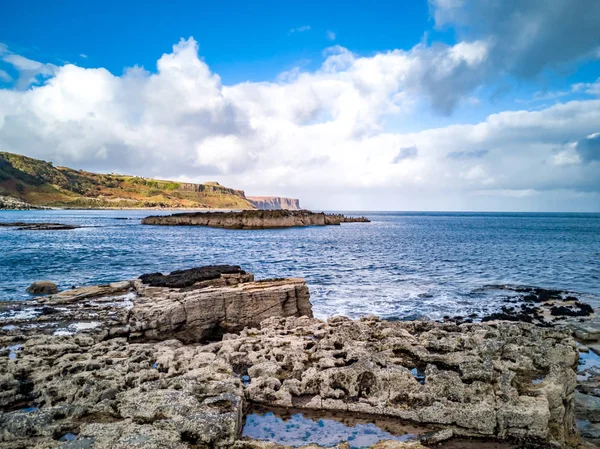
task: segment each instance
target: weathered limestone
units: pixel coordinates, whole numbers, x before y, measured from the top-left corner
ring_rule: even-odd
[[[271,316],[312,316],[308,289],[303,279],[286,279],[255,281],[253,275],[242,270],[238,267],[218,266],[172,272],[169,276],[156,273],[142,276],[137,280],[67,290],[35,301],[5,303],[0,305],[7,312],[11,310],[19,311],[17,316],[0,323],[15,327],[7,332],[13,335],[66,334],[82,329],[101,334],[104,338],[127,337],[133,340],[163,340],[173,338],[186,342],[200,342],[213,338],[219,338],[223,333],[240,331],[245,327],[258,327],[261,321]]]
[[[303,279],[284,279],[253,282],[241,282],[236,285],[212,286],[192,291],[170,291],[166,295],[163,288],[146,287],[139,281],[135,282],[136,290],[142,293],[131,310],[127,321],[131,331],[131,338],[159,340],[166,338],[176,338],[186,342],[195,342],[228,332],[240,331],[245,327],[256,327],[266,318],[273,316],[312,316],[308,289]],[[224,276],[223,279],[232,280]]]
[[[576,439],[573,421],[573,392],[576,382],[574,368],[578,362],[574,341],[563,332],[528,325],[507,323],[454,325],[424,322],[388,323],[371,316],[357,322],[337,316],[327,323],[306,318],[270,319],[263,322],[261,331],[245,330],[238,336],[225,336],[218,353],[232,364],[247,372],[252,380],[245,393],[252,402],[287,407],[334,410],[390,416],[425,424],[442,425],[452,428],[455,435],[509,437],[542,441],[558,447]]]
[[[240,439],[245,410],[251,403],[273,408],[308,410],[391,419],[411,423],[423,430],[410,442],[384,441],[374,448],[422,448],[465,437],[502,440],[515,440],[531,448],[581,448],[574,417],[576,410],[588,435],[597,435],[598,381],[593,367],[577,367],[579,351],[567,328],[536,326],[528,323],[492,321],[484,323],[389,322],[370,316],[354,321],[340,316],[326,321],[313,319],[307,286],[302,279],[257,280],[237,266],[216,266],[170,273],[145,275],[136,280],[70,290],[24,303],[1,304],[0,316],[0,448],[189,448],[194,447],[283,448],[275,444]],[[578,392],[574,391],[580,376],[585,378]]]
[[[340,214],[334,214],[316,213],[305,210],[245,210],[238,212],[203,212],[174,214],[167,216],[150,216],[143,219],[141,224],[156,225],[187,225],[204,226],[237,229],[255,229],[312,226],[338,225],[344,222],[369,222],[365,217],[356,218],[346,217]]]

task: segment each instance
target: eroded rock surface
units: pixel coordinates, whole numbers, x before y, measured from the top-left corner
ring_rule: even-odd
[[[308,289],[303,279],[283,279],[255,281],[253,275],[242,270],[238,267],[222,266],[211,266],[179,271],[166,275],[159,273],[144,275],[136,280],[68,290],[32,301],[0,303],[0,335],[34,335],[47,334],[64,335],[83,330],[101,334],[102,338],[126,337],[132,340],[161,340],[176,338],[186,342],[198,342],[220,337],[223,333],[240,331],[245,327],[257,327],[264,318],[275,316],[312,316]]]
[[[369,222],[365,217],[354,218],[336,214],[315,213],[307,210],[245,210],[237,212],[207,212],[181,213],[164,216],[150,216],[143,219],[141,224],[154,225],[187,225],[204,226],[237,229],[256,229],[313,226],[338,225],[344,222]]]
[[[541,327],[528,323],[491,321],[486,323],[386,322],[372,316],[355,321],[340,316],[325,321],[313,319],[307,288],[303,279],[256,280],[238,267],[215,266],[164,274],[157,273],[134,280],[70,290],[25,303],[1,304],[0,327],[0,448],[105,448],[280,447],[271,443],[240,440],[244,414],[249,405],[383,417],[412,423],[427,430],[418,442],[381,441],[376,447],[425,447],[453,437],[493,438],[541,448],[581,447],[575,424],[575,405],[588,434],[595,435],[598,386],[593,366],[578,366],[579,348],[593,355],[594,341],[586,348],[579,347],[565,327]]]

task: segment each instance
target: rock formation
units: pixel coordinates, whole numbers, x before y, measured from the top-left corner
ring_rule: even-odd
[[[298,199],[280,197],[264,196],[247,196],[247,199],[253,204],[256,209],[263,210],[278,210],[282,209],[293,210],[301,210],[300,203]]]
[[[17,198],[12,197],[8,196],[0,196],[0,210],[23,210],[46,209],[50,209],[42,206],[36,206],[23,201]]]
[[[0,223],[0,227],[13,227],[19,230],[71,230],[76,229],[82,227],[80,226],[57,223],[33,222],[4,222]]]
[[[410,422],[419,427],[411,442],[379,442],[378,448],[424,448],[449,438],[468,437],[518,441],[532,448],[576,448],[581,443],[574,425],[574,395],[578,357],[576,343],[567,330],[516,322],[491,321],[485,323],[387,322],[371,315],[356,321],[337,316],[325,321],[313,319],[307,286],[302,279],[254,280],[253,275],[235,266],[213,266],[164,274],[152,273],[135,280],[69,290],[32,301],[0,303],[0,448],[187,448],[198,447],[277,448],[275,444],[239,439],[248,405],[353,414]],[[586,398],[591,404],[584,410],[593,425],[595,400]]]
[[[338,225],[347,221],[357,221],[368,222],[369,220],[363,217],[357,218],[346,217],[340,214],[334,214],[316,213],[304,210],[295,211],[289,210],[245,210],[237,212],[209,212],[181,213],[164,216],[150,216],[143,219],[141,224],[154,225],[189,225],[217,227],[235,229],[256,229],[313,226]]]
[[[27,292],[34,295],[44,295],[55,294],[59,292],[58,288],[56,284],[50,281],[35,281],[27,288]]]

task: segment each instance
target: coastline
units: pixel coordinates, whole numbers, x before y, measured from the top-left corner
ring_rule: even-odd
[[[582,444],[571,423],[576,415],[585,420],[595,409],[580,409],[585,402],[574,393],[575,387],[592,395],[595,383],[600,382],[600,323],[597,310],[586,316],[550,315],[554,322],[545,325],[497,320],[482,323],[417,321],[386,321],[372,315],[354,321],[337,315],[326,320],[313,319],[308,287],[303,279],[255,280],[253,275],[236,266],[213,266],[161,274],[142,275],[138,279],[65,291],[24,303],[1,303],[0,346],[4,347],[0,361],[4,395],[0,419],[9,442],[27,438],[54,448],[50,435],[66,428],[78,438],[97,441],[127,435],[151,435],[151,442],[174,441],[215,446],[257,448],[264,443],[239,438],[247,405],[255,404],[272,409],[291,407],[316,413],[366,414],[412,424],[416,429],[411,441],[395,442],[397,448],[423,448],[467,437],[524,443],[531,447],[576,448]],[[25,418],[45,422],[46,431],[34,426],[24,436],[17,425]],[[552,292],[536,291],[545,307]],[[576,368],[579,358],[591,354],[583,368]],[[88,394],[79,396],[80,382],[87,384]],[[106,370],[113,373],[107,382],[100,374]],[[124,381],[127,371],[137,380]],[[586,346],[576,342],[571,335],[572,331]],[[596,351],[599,361],[595,366],[592,355]],[[576,330],[587,326],[587,335]],[[492,365],[481,362],[490,357]]]

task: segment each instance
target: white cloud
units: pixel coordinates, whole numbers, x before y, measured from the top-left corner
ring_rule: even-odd
[[[408,51],[395,50],[363,58],[338,45],[327,50],[322,66],[312,73],[298,69],[272,82],[248,82],[227,86],[198,56],[198,45],[191,39],[182,41],[158,60],[156,74],[135,66],[118,77],[103,69],[86,69],[70,64],[55,68],[52,77],[26,91],[0,90],[0,148],[74,167],[196,181],[217,180],[223,184],[257,194],[277,194],[301,197],[305,206],[318,208],[421,209],[589,208],[597,202],[600,185],[599,162],[592,157],[596,141],[590,137],[600,129],[600,100],[576,101],[537,111],[511,111],[491,115],[479,124],[447,126],[415,133],[400,133],[387,130],[383,122],[391,118],[398,122],[415,111],[415,104],[427,97],[436,108],[446,110],[470,92],[487,62],[486,42],[461,43],[454,46],[420,44]],[[556,163],[563,141],[579,152],[587,151],[587,164]]]
[[[572,90],[576,92],[583,92],[590,95],[596,96],[600,96],[600,77],[595,82],[591,83],[577,83],[572,86]]]
[[[5,71],[0,69],[0,81],[6,82],[10,82],[12,81],[12,77]]]
[[[81,53],[80,56],[81,58],[86,59],[88,58],[88,55],[83,53]]]
[[[0,44],[0,59],[14,67],[19,73],[19,78],[17,84],[17,88],[24,89],[28,87],[32,84],[40,82],[54,74],[57,68],[55,65],[41,63],[11,52],[6,45]]]
[[[288,34],[299,33],[310,31],[311,27],[310,25],[303,25],[289,30]]]
[[[326,38],[331,41],[335,41],[336,37],[336,33],[332,31],[328,30],[326,33]]]

